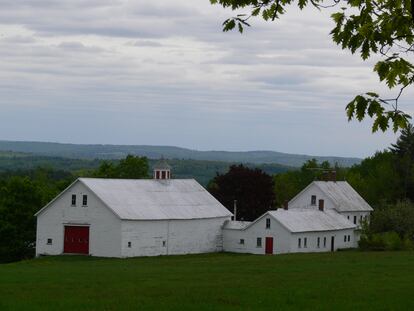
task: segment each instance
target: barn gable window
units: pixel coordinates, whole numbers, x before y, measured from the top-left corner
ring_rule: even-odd
[[[72,206],[76,206],[76,194],[72,194],[71,200],[71,204]]]
[[[244,245],[244,239],[240,239],[239,244]]]
[[[262,239],[263,238],[259,237],[257,239],[257,247],[262,247]]]
[[[316,205],[316,195],[312,195],[311,198],[311,205]]]
[[[88,198],[87,195],[83,195],[82,201],[82,205],[85,206],[87,206],[88,202]]]
[[[267,218],[266,221],[266,229],[270,229],[271,227],[271,222],[270,218]]]
[[[47,241],[47,245],[52,245],[53,241],[51,238],[48,238]]]

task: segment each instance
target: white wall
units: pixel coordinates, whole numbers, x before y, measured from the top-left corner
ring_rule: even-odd
[[[315,184],[311,184],[307,189],[296,198],[292,199],[289,203],[289,209],[296,208],[307,208],[311,207],[314,208],[318,208],[319,200],[322,199],[324,200],[324,208],[327,209],[333,209],[336,207],[335,206],[331,199],[324,194]],[[312,195],[316,195],[316,205],[311,205],[311,197]]]
[[[223,247],[224,251],[231,252],[261,254],[265,254],[266,237],[273,237],[273,253],[276,254],[285,253],[289,252],[289,246],[290,248],[289,239],[290,233],[272,217],[268,215],[261,218],[255,223],[245,230],[223,229]],[[269,218],[271,222],[270,229],[266,229],[266,219]],[[261,247],[257,247],[257,238],[262,238],[262,243]],[[244,244],[240,244],[240,239],[244,239]]]
[[[334,236],[334,250],[340,249],[351,248],[356,247],[356,237],[353,229],[348,229],[344,230],[328,231],[318,232],[296,233],[292,233],[290,240],[290,252],[327,252],[331,251],[331,237]],[[301,247],[299,247],[298,239],[301,239]],[[320,240],[319,248],[317,242],[319,236]],[[326,238],[326,245],[324,245],[324,238]],[[347,237],[346,242],[344,239],[345,235]],[[350,237],[350,241],[348,243],[348,236]],[[307,241],[305,248],[305,237]]]
[[[265,254],[265,237],[273,237],[273,253],[276,254],[296,252],[327,252],[331,250],[331,236],[335,236],[335,251],[339,248],[351,248],[357,246],[358,235],[355,234],[353,229],[321,232],[295,233],[291,233],[276,220],[268,214],[245,230],[223,229],[224,251],[242,253]],[[266,218],[271,218],[271,228],[266,230]],[[262,247],[257,247],[257,238],[262,237]],[[350,236],[350,241],[344,241],[344,236]],[[324,248],[323,241],[324,236],[327,240],[326,245]],[[317,246],[317,238],[320,237],[320,247]],[[298,247],[298,239],[301,238],[301,248]],[[304,248],[304,239],[307,238],[307,246]],[[240,239],[244,239],[244,244],[240,244]]]
[[[222,227],[225,221],[230,219],[230,217],[223,217],[219,218],[182,220],[141,221],[122,221],[122,257],[147,256],[198,253],[205,253],[222,251]],[[128,242],[131,242],[131,247],[128,247]]]
[[[37,217],[37,226],[36,255],[46,254],[49,255],[58,255],[63,253],[64,231],[64,225],[90,225],[89,249],[90,255],[106,257],[121,257],[121,220],[99,201],[96,196],[87,189],[82,183],[78,181],[60,197],[54,202]],[[82,194],[88,195],[88,206],[82,207]],[[71,206],[71,198],[72,194],[77,194],[77,206]],[[47,245],[47,239],[52,239],[52,245]]]

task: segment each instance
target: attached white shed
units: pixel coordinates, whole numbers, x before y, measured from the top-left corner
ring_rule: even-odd
[[[289,210],[279,209],[275,211],[269,211],[253,222],[246,222],[232,221],[226,222],[223,229],[224,247],[224,251],[244,253],[263,254],[275,254],[299,252],[319,252],[334,251],[340,248],[349,248],[356,247],[354,233],[355,225],[333,210],[303,209]]]
[[[159,179],[149,180],[101,179],[95,178],[80,178],[36,214],[37,222],[36,254],[56,255],[66,253],[77,253],[108,257],[125,257],[214,252],[222,250],[222,227],[225,221],[230,219],[232,214],[193,179],[169,179],[171,174],[158,174]]]

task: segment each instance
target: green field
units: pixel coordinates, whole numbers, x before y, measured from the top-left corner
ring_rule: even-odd
[[[127,259],[122,260],[71,256],[43,258],[0,266],[0,310],[198,310],[414,310],[414,252],[380,252],[376,253],[350,252],[339,252],[322,254],[300,254],[268,256],[217,254]]]

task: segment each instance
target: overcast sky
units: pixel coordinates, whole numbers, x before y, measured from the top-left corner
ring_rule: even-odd
[[[389,146],[396,136],[391,133],[371,134],[371,121],[347,123],[344,107],[355,95],[367,91],[388,92],[372,71],[373,60],[362,62],[358,56],[342,50],[332,43],[329,34],[333,25],[327,12],[292,10],[279,21],[270,23],[252,19],[253,26],[242,35],[235,32],[225,33],[221,31],[221,23],[234,13],[209,4],[209,0],[129,0],[3,0],[0,17],[0,139],[84,143],[172,145],[202,150],[271,150],[319,155],[368,156]],[[409,91],[405,96],[406,101],[414,96]]]

